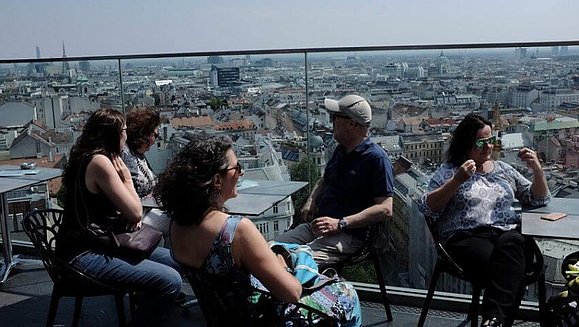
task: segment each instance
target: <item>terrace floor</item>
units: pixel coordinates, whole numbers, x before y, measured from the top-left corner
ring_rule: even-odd
[[[13,271],[5,285],[0,287],[0,325],[4,327],[27,326],[44,326],[48,310],[52,287],[52,283],[47,273],[41,264],[32,264]],[[383,306],[379,303],[367,302],[362,302],[363,326],[417,326],[421,308],[393,305],[392,310],[394,319],[391,323],[386,322]],[[80,326],[116,326],[116,311],[113,297],[85,298],[80,321]],[[177,306],[166,320],[164,326],[205,326],[205,321],[198,306],[193,306],[185,310]],[[465,317],[465,314],[445,311],[431,310],[427,319],[426,326],[458,326]],[[73,298],[63,298],[60,303],[56,319],[55,326],[67,326],[71,325],[74,302]],[[193,299],[194,295],[189,285],[185,284],[184,290],[189,299]],[[538,323],[517,321],[516,326],[538,326]]]

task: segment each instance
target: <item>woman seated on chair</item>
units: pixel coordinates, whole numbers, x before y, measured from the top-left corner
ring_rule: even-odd
[[[134,187],[139,197],[143,198],[151,195],[156,182],[156,176],[150,166],[145,154],[155,142],[159,135],[160,115],[151,108],[144,107],[131,110],[126,114],[127,136],[127,140],[125,145],[122,149],[121,158],[127,166],[130,172]],[[167,239],[169,232],[170,220],[164,212],[155,208],[147,211],[143,218],[143,223],[150,225],[163,232],[165,239]]]
[[[512,167],[504,162],[491,159],[496,138],[493,134],[491,122],[477,114],[468,114],[461,122],[454,132],[446,157],[446,161],[434,174],[429,184],[429,192],[421,198],[421,211],[434,220],[438,233],[447,250],[469,277],[486,285],[483,301],[482,314],[482,326],[497,326],[510,325],[524,294],[523,283],[526,261],[526,242],[531,241],[522,236],[519,230],[521,218],[513,208],[513,203],[517,200],[524,204],[541,205],[550,201],[550,193],[536,152],[527,148],[520,149],[518,156],[533,173],[533,181],[529,181]]]
[[[126,140],[126,130],[125,121],[121,113],[112,109],[100,109],[92,114],[87,121],[80,136],[71,150],[68,163],[64,171],[64,184],[66,193],[63,223],[56,245],[57,254],[85,273],[103,282],[119,288],[142,293],[133,322],[137,326],[158,324],[168,305],[173,302],[181,288],[182,280],[178,271],[179,267],[172,259],[168,249],[158,247],[147,260],[137,261],[118,256],[112,253],[94,238],[88,237],[87,228],[90,223],[106,217],[117,217],[126,221],[127,226],[133,229],[140,228],[142,212],[141,200],[135,191],[128,168],[121,159],[120,154]]]
[[[229,215],[224,211],[224,202],[237,196],[237,183],[243,171],[232,148],[232,141],[226,137],[213,137],[205,135],[196,135],[173,159],[164,172],[160,174],[157,186],[154,192],[155,197],[172,219],[171,239],[174,258],[192,275],[201,275],[210,280],[219,288],[236,293],[239,307],[251,308],[252,304],[249,298],[253,295],[252,276],[261,282],[278,301],[294,303],[299,301],[302,294],[302,285],[287,269],[287,264],[282,256],[276,256],[251,220],[239,216]],[[341,303],[332,303],[334,307],[343,309],[350,321],[342,325],[355,325],[360,323],[360,317],[350,314],[355,308],[343,307]],[[252,324],[251,322],[231,321],[237,325]],[[223,319],[240,319],[232,314]],[[355,290],[350,286],[347,290],[355,295]]]

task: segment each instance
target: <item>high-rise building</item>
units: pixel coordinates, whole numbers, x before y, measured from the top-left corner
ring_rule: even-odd
[[[34,66],[36,73],[39,74],[45,75],[46,69],[47,68],[45,68],[47,64],[45,63],[36,63]],[[39,46],[36,46],[36,58],[39,59],[41,58],[40,50]]]
[[[516,51],[516,56],[518,60],[523,60],[527,58],[527,49],[525,48],[517,48]]]
[[[86,72],[90,71],[90,62],[88,61],[80,61],[79,64],[79,69],[84,72]]]
[[[223,62],[223,58],[220,56],[210,56],[208,57],[207,58],[207,64],[222,64]]]
[[[239,67],[235,67],[222,65],[212,65],[210,75],[210,79],[212,86],[227,87],[233,86],[238,84],[240,80],[240,71]]]

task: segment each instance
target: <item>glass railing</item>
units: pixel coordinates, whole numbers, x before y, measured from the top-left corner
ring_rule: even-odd
[[[369,99],[373,108],[372,138],[386,149],[396,167],[403,168],[395,183],[394,218],[386,223],[387,234],[382,260],[388,286],[427,289],[437,257],[427,226],[417,208],[416,200],[425,190],[430,175],[442,160],[449,134],[463,113],[476,111],[488,116],[501,130],[502,141],[501,160],[515,164],[515,151],[525,143],[537,150],[543,161],[553,193],[577,194],[579,158],[578,117],[579,95],[579,41],[497,44],[431,45],[268,50],[65,58],[0,60],[0,153],[4,159],[18,156],[13,146],[32,119],[40,126],[26,129],[46,139],[52,158],[46,162],[56,164],[70,149],[88,113],[100,107],[113,107],[126,112],[137,106],[151,106],[162,114],[161,136],[147,155],[154,170],[160,172],[193,131],[205,130],[211,133],[228,134],[234,139],[237,154],[245,170],[244,183],[265,179],[308,181],[312,186],[320,176],[335,145],[330,118],[323,108],[324,97],[338,98],[349,93],[357,93]],[[287,229],[307,194],[307,190],[252,218],[266,238],[270,239]],[[545,253],[547,268],[547,296],[559,293],[562,280],[558,269],[563,255],[579,249],[577,242],[538,240]],[[16,239],[26,240],[17,225],[22,213],[34,206],[32,190],[28,189],[8,193],[10,229]],[[437,289],[448,292],[469,293],[469,285],[444,274]],[[371,283],[376,282],[369,266],[347,271],[348,278]],[[525,295],[528,300],[537,300],[533,284]],[[56,206],[56,190],[51,189],[50,197]],[[525,167],[514,165],[524,173]]]

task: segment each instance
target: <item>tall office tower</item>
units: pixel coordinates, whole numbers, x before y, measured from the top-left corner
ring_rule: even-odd
[[[552,59],[554,57],[558,57],[559,55],[559,48],[558,46],[554,46],[552,47],[551,48],[551,55]]]
[[[90,62],[85,60],[79,62],[79,69],[84,72],[86,72],[90,71]]]
[[[560,49],[560,55],[563,56],[567,55],[568,53],[568,46],[564,45],[566,46],[561,46]]]
[[[33,65],[37,74],[41,74],[44,76],[46,68],[45,68],[47,64],[45,63],[37,63]],[[39,46],[36,46],[36,58],[39,59],[41,58],[40,50]]]
[[[69,65],[68,61],[63,61],[62,68],[62,74],[64,75],[68,73],[69,69]],[[62,46],[63,54],[63,58],[66,58],[65,44],[63,40]]]
[[[223,62],[223,58],[220,56],[209,56],[207,59],[207,63],[210,64],[222,64]]]
[[[527,55],[527,49],[525,48],[517,48],[516,50],[517,54],[517,58],[518,60],[522,60],[526,59]]]
[[[224,65],[212,65],[211,69],[210,76],[211,85],[215,86],[224,87],[228,87],[233,86],[239,83],[240,79],[240,71],[239,67],[236,67]]]
[[[248,66],[251,62],[250,59],[250,55],[246,55],[246,63]]]

